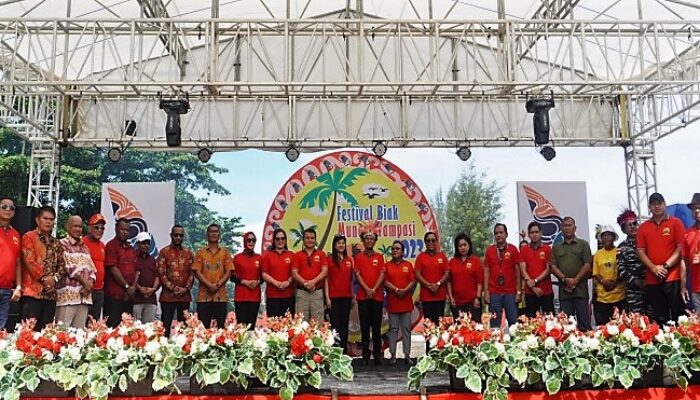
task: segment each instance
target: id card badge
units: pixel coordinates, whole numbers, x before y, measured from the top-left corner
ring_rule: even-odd
[[[700,264],[700,252],[696,252],[693,256],[692,260],[692,264]]]

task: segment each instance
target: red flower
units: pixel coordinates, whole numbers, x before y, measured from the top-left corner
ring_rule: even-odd
[[[454,347],[455,346],[459,345],[459,339],[457,337],[453,337],[451,343]]]
[[[224,345],[225,341],[225,337],[223,335],[219,335],[216,339],[216,343],[219,345]]]
[[[296,334],[294,329],[290,329],[287,331],[288,337],[288,339],[291,340],[295,335]]]
[[[550,336],[557,341],[560,341],[562,337],[562,333],[561,329],[555,327],[551,329],[549,333]]]
[[[441,338],[439,338],[436,345],[437,349],[438,349],[442,350],[445,346],[445,343],[443,339]]]
[[[59,343],[54,343],[52,347],[52,350],[54,354],[59,354],[62,347],[63,346]]]
[[[185,353],[189,354],[191,350],[191,345],[189,344],[184,344],[182,348]]]
[[[302,356],[308,352],[309,348],[306,344],[306,340],[305,335],[301,334],[294,337],[291,342],[291,349],[292,355],[298,358]]]
[[[313,355],[313,361],[317,364],[318,364],[322,363],[323,359],[323,356],[321,354],[317,353]]]

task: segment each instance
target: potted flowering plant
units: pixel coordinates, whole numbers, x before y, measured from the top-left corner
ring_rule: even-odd
[[[268,319],[266,326],[257,328],[252,335],[253,367],[256,376],[270,387],[277,389],[282,400],[291,400],[296,392],[303,387],[320,388],[322,374],[330,375],[343,380],[352,380],[353,374],[350,357],[342,353],[342,349],[334,346],[334,334],[327,323],[305,322],[300,315],[288,316]]]
[[[658,339],[661,343],[659,346],[659,350],[664,360],[664,365],[668,370],[672,378],[677,385],[684,389],[686,388],[689,382],[696,384],[700,383],[700,317],[697,313],[679,317],[677,326],[670,326],[664,327],[664,335],[659,335]]]

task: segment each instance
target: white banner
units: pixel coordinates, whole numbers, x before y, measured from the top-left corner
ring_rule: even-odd
[[[103,240],[105,243],[114,237],[115,222],[121,218],[128,218],[131,228],[129,239],[133,242],[134,237],[141,232],[148,232],[151,236],[151,254],[156,256],[159,250],[170,243],[169,232],[174,223],[175,203],[175,182],[164,182],[160,183],[102,183],[101,213],[106,217],[106,228]]]
[[[534,220],[540,222],[542,229],[542,239],[544,243],[553,244],[561,242],[563,238],[561,231],[561,219],[569,215],[575,219],[577,228],[576,235],[590,242],[586,187],[584,182],[519,182],[517,184],[517,191],[519,230],[527,230],[527,225]]]

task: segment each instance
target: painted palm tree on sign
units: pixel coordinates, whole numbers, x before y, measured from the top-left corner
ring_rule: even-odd
[[[300,220],[298,223],[298,229],[294,228],[290,229],[290,233],[294,236],[295,240],[292,246],[292,249],[297,249],[297,246],[302,242],[303,238],[303,232],[307,229],[312,229],[316,230],[317,226],[315,225],[311,225],[307,227],[306,228]]]
[[[335,169],[318,177],[317,181],[321,184],[307,193],[302,199],[300,205],[300,209],[305,209],[317,206],[322,211],[326,210],[330,200],[331,202],[328,222],[321,239],[319,243],[319,248],[323,249],[327,241],[334,219],[338,196],[342,196],[351,206],[357,206],[359,201],[347,190],[353,185],[357,178],[367,174],[367,170],[362,168],[346,169]]]

